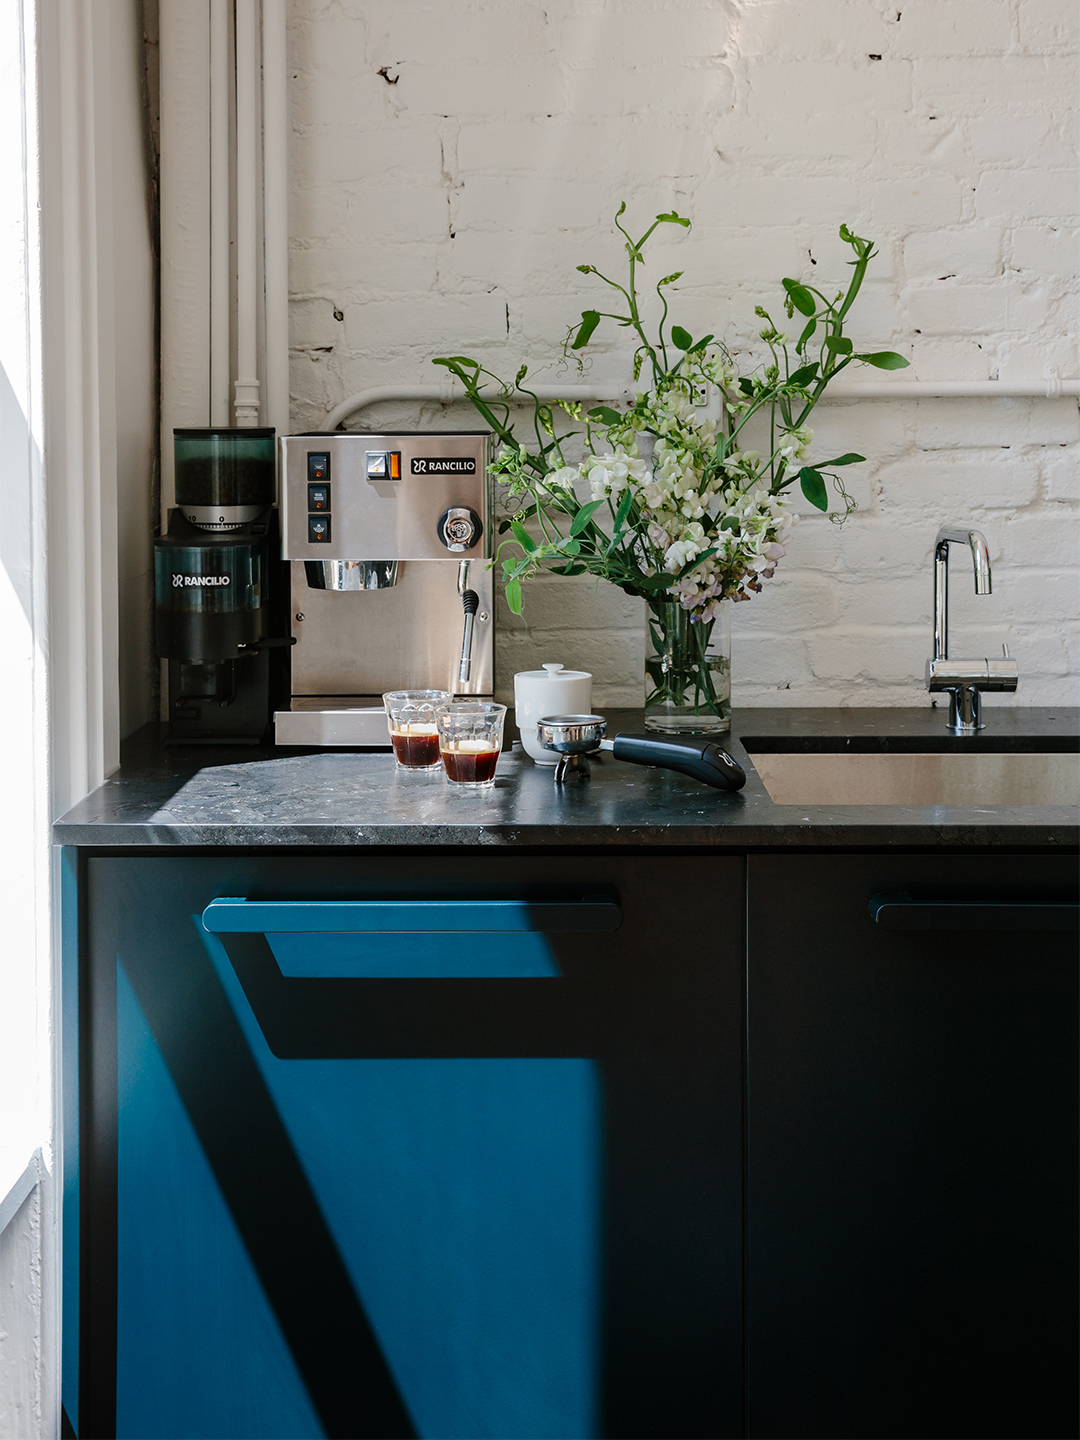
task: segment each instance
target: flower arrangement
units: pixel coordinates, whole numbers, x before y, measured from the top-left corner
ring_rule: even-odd
[[[715,668],[708,660],[710,632],[723,600],[749,600],[775,572],[791,528],[790,489],[797,482],[811,505],[829,511],[828,480],[842,507],[833,517],[841,521],[856,507],[837,471],[866,458],[853,452],[810,464],[808,418],[829,383],[854,361],[887,370],[909,363],[895,352],[857,353],[844,327],[875,252],[872,244],[841,225],[839,235],[854,253],[848,288],[830,297],[813,286],[785,278],[783,304],[789,321],[798,316],[799,336],[791,342],[762,307],[756,308],[769,357],[741,376],[733,358],[711,333],[696,339],[680,325],[668,323],[667,291],[684,273],[666,274],[655,286],[660,314],[652,334],[646,328],[637,284],[647,242],[662,224],[689,228],[690,221],[674,212],[661,214],[636,241],[622,223],[625,203],[614,217],[629,259],[625,285],[586,263],[577,269],[595,276],[616,295],[614,311],[586,310],[565,338],[564,353],[579,358],[604,320],[632,333],[634,380],[647,379],[626,411],[599,405],[587,412],[571,401],[544,402],[527,386],[528,366],[523,364],[510,384],[473,359],[459,355],[434,359],[460,379],[469,400],[503,444],[491,472],[503,484],[507,508],[499,551],[509,609],[522,614],[522,583],[543,569],[562,575],[594,574],[649,602],[654,643],[676,624],[683,634],[682,657],[654,666],[652,700],[715,714]],[[524,401],[533,409],[533,437],[528,443],[516,437],[510,407]],[[722,396],[721,415],[712,417],[700,402],[713,386]],[[582,428],[557,432],[557,409]],[[746,446],[749,434],[768,436],[760,450]],[[571,442],[580,437],[582,458],[571,458]]]

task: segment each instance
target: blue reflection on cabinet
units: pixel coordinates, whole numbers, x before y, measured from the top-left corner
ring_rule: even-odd
[[[540,933],[462,933],[458,934],[388,933],[329,933],[317,935],[306,933],[268,933],[266,937],[282,975],[291,977],[386,978],[555,978],[559,973],[546,938]]]
[[[235,1226],[121,964],[117,968],[118,1077],[118,1283],[117,1440],[174,1440],[214,1436],[240,1440],[305,1440],[323,1433]]]
[[[595,1065],[586,1059],[278,1060],[270,1052],[221,942],[192,917],[312,1187],[419,1435],[431,1440],[590,1437],[598,1428],[601,1098]],[[120,1436],[308,1436],[322,1433],[134,996],[120,975],[120,1242]],[[283,974],[302,976],[558,975],[542,935],[268,936]],[[281,1245],[304,1245],[303,1234],[282,1234]]]

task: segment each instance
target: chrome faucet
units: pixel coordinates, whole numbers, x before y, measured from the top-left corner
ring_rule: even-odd
[[[990,594],[992,589],[990,558],[985,538],[981,532],[968,526],[944,525],[938,530],[934,552],[934,588],[933,655],[926,664],[926,687],[931,693],[947,691],[951,696],[948,728],[957,735],[972,735],[984,727],[981,715],[981,693],[985,691],[1012,692],[1018,688],[1017,663],[1009,657],[1007,645],[1003,645],[1003,658],[957,660],[948,658],[948,564],[950,543],[967,544],[973,555],[975,594]]]

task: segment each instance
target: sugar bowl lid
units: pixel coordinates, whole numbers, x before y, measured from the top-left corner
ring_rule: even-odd
[[[592,679],[591,673],[567,669],[560,663],[544,662],[541,669],[537,670],[518,672],[514,679],[541,680],[573,680]]]

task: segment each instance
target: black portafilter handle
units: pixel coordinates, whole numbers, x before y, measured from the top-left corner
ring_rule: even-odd
[[[616,759],[630,763],[676,770],[717,789],[730,792],[739,791],[745,784],[747,775],[739,763],[719,745],[705,736],[674,740],[661,739],[651,735],[619,734],[611,741],[603,742],[603,748],[610,748]]]

